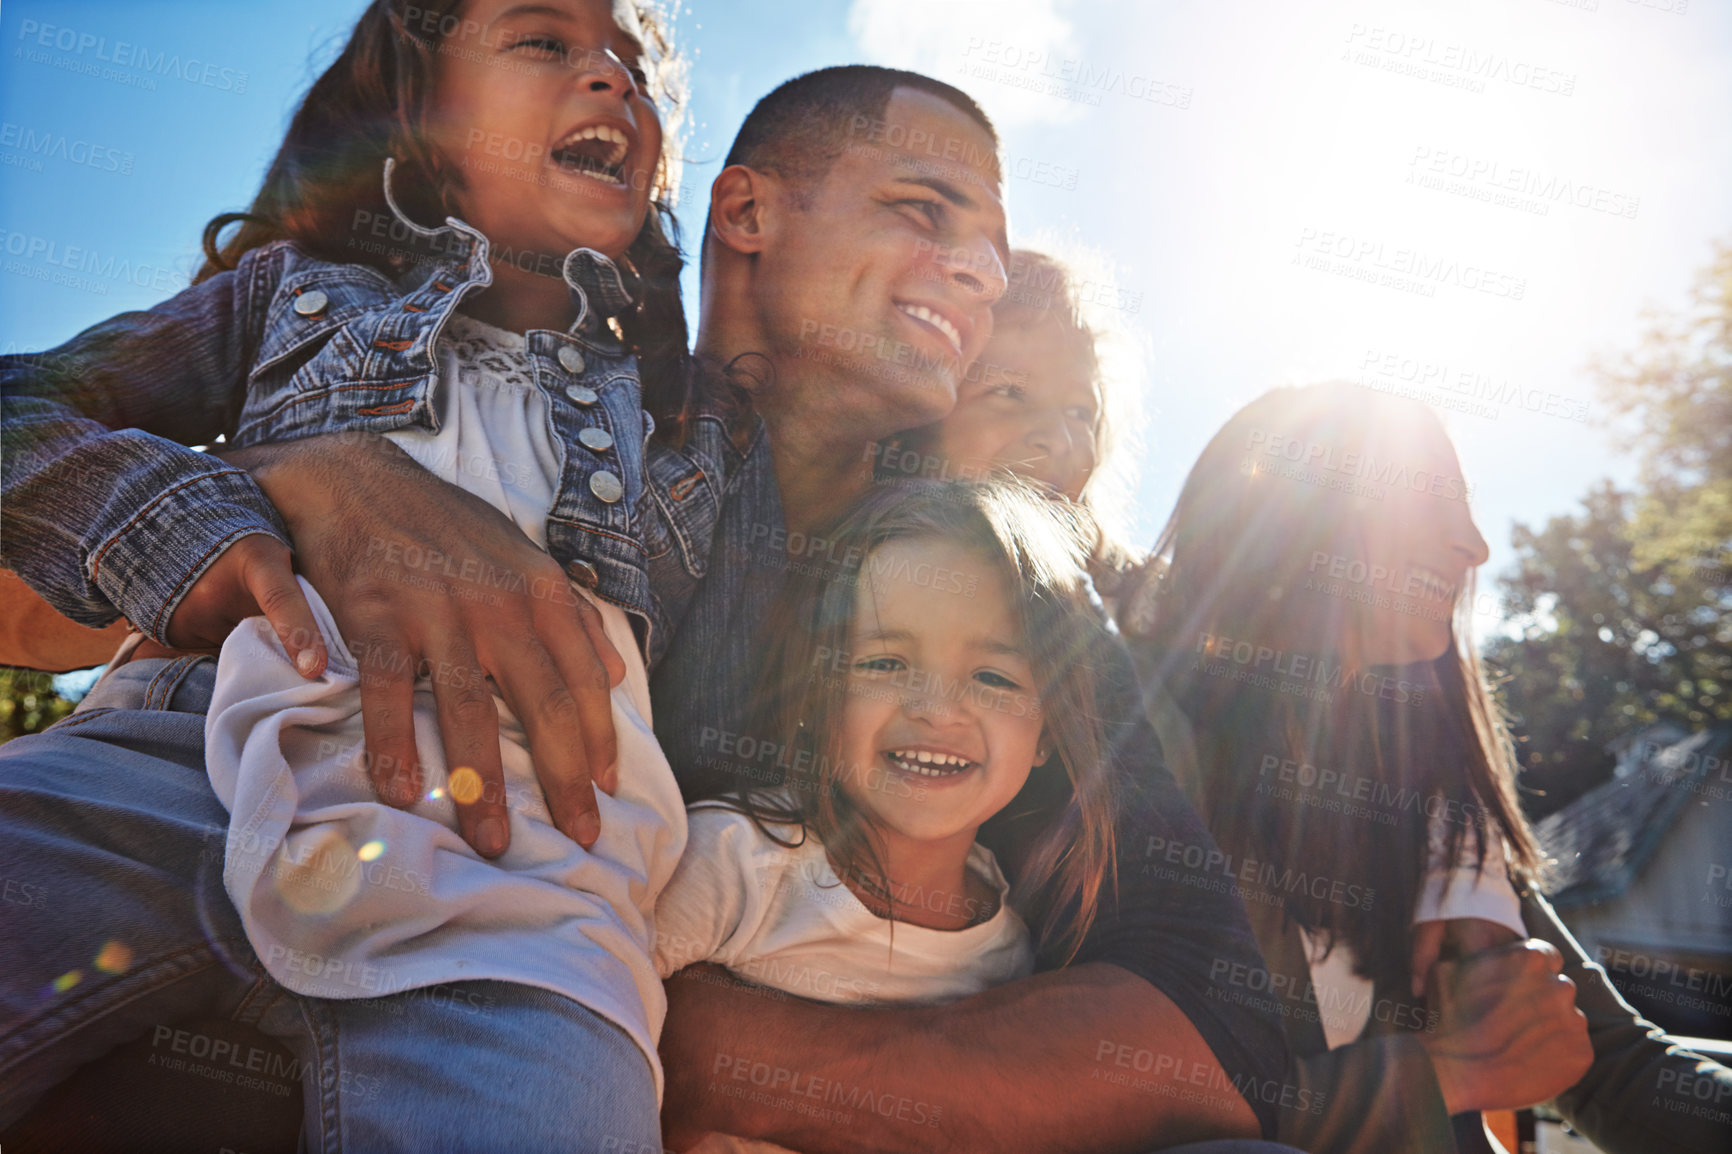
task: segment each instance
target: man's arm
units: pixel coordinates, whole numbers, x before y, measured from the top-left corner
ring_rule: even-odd
[[[1143,980],[1113,965],[1087,964],[1034,976],[944,1006],[869,1010],[822,1005],[735,983],[722,970],[696,966],[668,982],[669,1012],[660,1047],[668,1080],[663,1121],[673,1148],[707,1130],[761,1138],[814,1154],[880,1151],[1145,1151],[1152,1145],[1258,1135],[1258,1120],[1228,1079],[1203,1038],[1169,998]]]
[[[122,614],[159,641],[169,642],[169,622],[183,599],[229,545],[249,534],[285,539],[268,501],[245,473],[187,446],[210,443],[232,426],[244,399],[246,374],[257,335],[249,330],[250,300],[270,274],[274,254],[251,258],[147,311],[122,314],[92,327],[49,353],[0,358],[0,548],[4,561],[66,617],[96,627]]]
[[[99,665],[109,660],[127,635],[125,622],[102,628],[92,628],[75,623],[58,612],[12,572],[0,568],[0,665],[59,672]]]

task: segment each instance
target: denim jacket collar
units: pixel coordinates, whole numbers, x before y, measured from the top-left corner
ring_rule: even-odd
[[[640,279],[594,249],[582,247],[571,250],[561,262],[561,275],[570,290],[578,314],[567,331],[575,335],[597,336],[606,333],[605,322],[631,309],[636,302]],[[434,245],[437,250],[464,264],[468,283],[477,289],[491,284],[490,242],[484,234],[458,217],[448,216],[443,227],[429,228],[414,222],[395,200],[392,188],[395,158],[385,159],[382,179],[384,199],[395,219],[412,234]]]

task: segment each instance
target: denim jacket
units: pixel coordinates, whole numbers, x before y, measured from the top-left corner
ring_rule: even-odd
[[[437,230],[418,227],[398,212],[397,221],[428,242],[438,256],[396,283],[370,265],[324,262],[284,240],[247,252],[232,271],[220,273],[150,310],[117,315],[45,354],[0,358],[0,558],[66,616],[95,626],[121,615],[159,640],[186,592],[231,542],[251,532],[287,539],[280,517],[249,475],[191,447],[218,440],[242,447],[349,430],[373,433],[437,425],[438,340],[463,298],[491,284],[488,240],[456,217]],[[592,250],[578,249],[563,264],[579,317],[568,332],[531,331],[526,340],[536,379],[546,393],[564,464],[546,529],[549,551],[575,579],[633,614],[653,666],[705,571],[722,498],[741,463],[763,443],[760,427],[742,452],[721,414],[694,413],[681,449],[652,444],[635,361],[605,322],[632,302],[616,266]],[[593,451],[577,439],[586,426],[606,430],[612,444]]]

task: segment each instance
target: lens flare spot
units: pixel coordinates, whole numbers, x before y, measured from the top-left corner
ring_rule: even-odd
[[[83,978],[82,971],[74,969],[56,978],[51,984],[54,993],[62,993],[76,986]]]
[[[105,943],[94,962],[96,968],[106,973],[117,974],[122,973],[129,969],[132,963],[133,953],[130,947],[119,941],[111,940]]]
[[[292,833],[285,838],[271,876],[277,895],[286,906],[298,913],[308,915],[331,914],[345,907],[357,893],[362,879],[362,869],[358,852],[341,832],[329,825],[320,825]]]
[[[444,787],[435,786],[426,794],[426,800],[431,801],[438,801],[444,798],[445,792]]]
[[[478,772],[467,766],[454,769],[449,777],[449,791],[452,798],[458,804],[467,805],[479,800],[483,791],[482,781]]]
[[[375,839],[362,845],[357,852],[359,859],[364,862],[371,862],[376,860],[385,852],[386,844],[383,840]]]

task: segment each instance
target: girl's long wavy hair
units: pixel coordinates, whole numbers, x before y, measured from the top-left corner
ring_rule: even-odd
[[[372,221],[393,219],[381,188],[384,160],[396,157],[393,191],[406,214],[419,225],[432,226],[461,214],[462,168],[432,146],[423,125],[434,94],[436,65],[448,28],[459,27],[464,0],[373,0],[358,20],[343,51],[307,91],[248,211],[218,214],[202,234],[205,259],[194,284],[235,266],[245,252],[287,238],[315,257],[339,263],[368,263],[394,279],[433,254],[417,240],[361,245]],[[645,408],[656,421],[658,439],[681,444],[691,403],[707,378],[691,365],[679,279],[684,263],[670,197],[678,185],[681,105],[684,99],[685,64],[674,54],[670,23],[652,0],[633,0],[651,97],[664,115],[663,150],[645,223],[625,255],[640,277],[639,306],[618,318],[624,339],[639,358]]]
[[[923,483],[876,487],[823,538],[836,565],[801,566],[792,575],[767,627],[764,674],[754,699],[749,730],[779,752],[773,776],[751,768],[752,779],[728,792],[727,799],[779,843],[796,846],[807,835],[818,838],[843,876],[883,877],[867,821],[842,791],[843,775],[866,767],[844,765],[842,725],[849,686],[847,673],[832,673],[830,655],[847,653],[859,595],[870,588],[873,551],[897,540],[938,540],[962,545],[1006,578],[1031,663],[1045,735],[1053,753],[1000,816],[1030,820],[1039,831],[1017,869],[1011,902],[1036,932],[1039,950],[1060,960],[1073,956],[1086,934],[1114,867],[1115,770],[1098,699],[1097,672],[1110,664],[1102,648],[1114,643],[1089,592],[1085,564],[1092,533],[1081,515],[1018,483]],[[945,601],[960,594],[934,590],[934,613],[947,612]]]
[[[1446,814],[1450,862],[1464,845],[1501,867],[1494,831],[1507,846],[1517,876],[1531,876],[1538,862],[1535,842],[1516,801],[1513,748],[1471,646],[1472,578],[1437,610],[1451,615],[1453,644],[1431,664],[1423,689],[1365,692],[1353,637],[1361,617],[1354,601],[1314,590],[1316,555],[1365,557],[1368,494],[1329,484],[1326,476],[1283,476],[1287,461],[1256,451],[1273,437],[1355,453],[1389,435],[1448,438],[1439,419],[1422,405],[1348,383],[1274,389],[1236,413],[1206,447],[1190,474],[1154,552],[1153,618],[1147,632],[1159,657],[1149,688],[1168,694],[1193,724],[1197,749],[1200,808],[1226,850],[1287,870],[1361,885],[1376,898],[1357,904],[1290,890],[1282,895],[1287,914],[1331,944],[1350,944],[1362,976],[1407,984],[1412,913],[1428,862],[1428,808]],[[1302,686],[1237,679],[1239,664],[1219,650],[1244,643],[1256,652],[1292,655],[1320,693],[1289,692]],[[1355,805],[1322,805],[1338,796],[1281,798],[1279,766],[1284,763],[1338,773]]]

